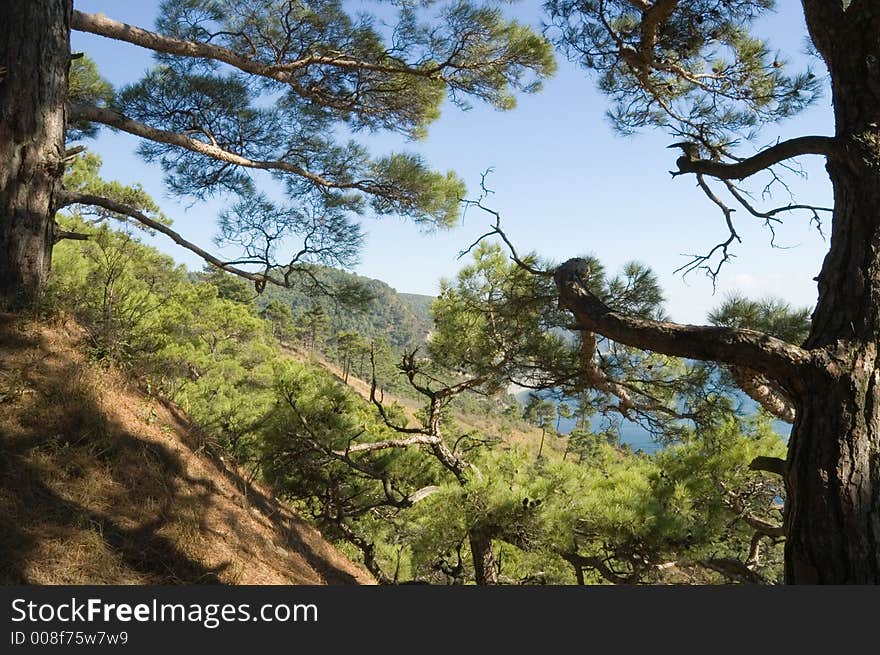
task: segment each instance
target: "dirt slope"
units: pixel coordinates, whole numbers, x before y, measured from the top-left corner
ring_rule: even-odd
[[[164,584],[197,583],[259,584],[372,584],[372,578],[323,539],[319,532],[204,451],[199,434],[174,407],[165,406],[135,390],[120,373],[88,363],[77,348],[83,337],[76,326],[49,327],[0,313],[0,584]]]

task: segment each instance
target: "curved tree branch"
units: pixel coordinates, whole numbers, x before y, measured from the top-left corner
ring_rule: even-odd
[[[392,439],[374,442],[363,443],[351,445],[344,450],[340,451],[334,451],[335,454],[341,455],[345,455],[353,453],[366,452],[395,448],[404,448],[413,445],[436,445],[441,439],[424,434],[420,434],[404,439]]]
[[[784,477],[786,476],[786,461],[780,458],[764,456],[756,456],[750,463],[748,468],[752,470],[769,472]]]
[[[728,489],[722,482],[721,486],[726,492],[726,496],[731,508],[738,513],[738,519],[743,520],[746,524],[757,532],[770,537],[785,537],[785,529],[783,525],[777,524],[752,514],[739,495]]]
[[[589,332],[581,332],[581,341],[579,352],[580,372],[584,382],[591,388],[609,393],[619,399],[618,406],[608,408],[616,411],[626,418],[634,420],[630,412],[658,413],[673,419],[695,419],[697,415],[680,412],[671,407],[665,405],[655,397],[634,385],[614,379],[607,375],[596,362],[595,357],[597,350],[597,341],[595,333]]]
[[[568,552],[566,553],[559,553],[561,557],[577,569],[589,569],[593,570],[603,577],[607,581],[616,585],[627,585],[636,584],[638,580],[638,574],[636,573],[626,576],[617,573],[611,569],[603,558],[598,556],[585,556],[575,552]]]
[[[220,259],[193,243],[185,239],[178,233],[162,223],[150,218],[141,212],[127,205],[105,197],[63,190],[56,194],[57,201],[56,210],[74,204],[88,205],[101,207],[115,213],[132,218],[143,225],[167,236],[179,245],[189,250],[216,267],[241,277],[253,281],[260,290],[267,282],[283,287],[288,286],[285,282],[263,273],[256,273],[235,267]]]
[[[264,161],[252,159],[182,134],[158,129],[131,119],[115,111],[88,105],[70,105],[69,110],[70,120],[84,120],[100,123],[152,141],[180,147],[212,158],[216,160],[252,169],[286,172],[302,177],[321,187],[341,189],[354,189],[370,193],[387,193],[387,187],[366,181],[340,182],[330,180],[296,165],[283,161]]]
[[[757,331],[724,327],[684,325],[635,317],[614,311],[592,293],[587,287],[588,263],[582,259],[572,259],[560,266],[554,277],[560,296],[560,304],[572,312],[581,330],[599,333],[619,343],[665,354],[699,360],[720,362],[748,367],[779,382],[795,381],[799,372],[812,361],[810,353],[802,348]]]
[[[804,136],[781,142],[750,157],[734,163],[700,159],[686,154],[677,160],[678,170],[673,176],[689,173],[702,174],[725,180],[740,180],[765,170],[788,159],[803,155],[820,155],[833,158],[838,152],[837,140],[833,137],[819,136]],[[681,147],[680,143],[669,147]]]
[[[342,56],[325,56],[313,54],[303,58],[282,63],[268,64],[217,45],[187,40],[160,34],[118,21],[101,14],[90,14],[74,10],[71,25],[72,29],[126,42],[161,53],[220,61],[245,72],[289,84],[295,82],[295,73],[311,65],[327,65],[344,70],[366,70],[390,74],[405,74],[423,77],[439,77],[444,65],[416,67],[400,63],[379,63],[357,60]]]
[[[732,366],[730,370],[733,378],[739,387],[750,397],[757,402],[767,411],[778,418],[788,423],[794,423],[796,414],[795,405],[782,389],[770,382],[754,371],[742,366]]]
[[[364,566],[374,577],[379,584],[385,585],[389,585],[395,582],[383,572],[376,558],[375,548],[375,544],[354,531],[351,527],[346,524],[343,516],[331,517],[324,515],[319,518],[332,522],[342,535],[344,539],[359,549],[362,553]]]

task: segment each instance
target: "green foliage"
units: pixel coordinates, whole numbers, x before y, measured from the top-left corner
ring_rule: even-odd
[[[87,56],[83,55],[72,59],[70,65],[68,87],[68,102],[72,104],[83,104],[101,107],[111,106],[114,102],[115,92],[111,84],[101,76],[94,61]],[[98,128],[93,124],[86,121],[75,121],[68,124],[67,131],[67,138],[71,140],[77,140],[88,137],[95,137]]]
[[[689,421],[708,424],[731,407],[726,398],[713,390],[712,370],[702,365],[622,346],[587,332],[571,332],[569,315],[559,308],[557,291],[550,277],[533,274],[509,259],[500,246],[483,242],[474,249],[474,262],[463,269],[454,281],[441,282],[441,293],[433,307],[436,327],[428,346],[434,362],[447,369],[485,380],[482,390],[494,391],[511,381],[527,388],[549,389],[557,396],[577,397],[592,404],[595,410],[637,421],[663,442],[680,440],[688,423],[675,420],[676,415],[687,416]],[[653,319],[664,319],[663,296],[655,275],[641,263],[629,262],[618,275],[608,275],[596,257],[588,257],[590,270],[589,283],[592,292],[617,311]],[[624,407],[615,392],[626,388],[630,404]],[[530,255],[525,263],[534,268],[539,263]],[[621,381],[626,387],[615,386],[608,381]]]
[[[659,10],[645,13],[635,3],[625,0],[550,0],[544,4],[551,21],[554,42],[574,61],[597,73],[599,87],[614,103],[608,115],[616,128],[627,135],[644,127],[660,127],[708,148],[715,155],[740,138],[752,139],[763,124],[780,121],[801,111],[819,96],[819,80],[812,72],[790,73],[786,62],[750,30],[758,19],[774,7],[774,0],[697,0],[685,3],[652,3]]]
[[[807,308],[793,308],[784,300],[773,298],[754,300],[738,295],[732,295],[720,307],[709,313],[709,321],[714,325],[757,330],[795,344],[802,344],[809,333],[811,309]]]
[[[256,296],[250,285],[242,279],[211,266],[205,266],[203,270],[195,274],[193,278],[195,282],[209,284],[216,288],[218,297],[222,299],[244,304],[250,304]]]
[[[530,394],[523,411],[524,417],[530,420],[543,429],[549,427],[557,414],[557,408],[555,403],[549,400],[541,398],[538,394]]]
[[[260,312],[261,317],[268,321],[271,326],[273,335],[280,341],[284,342],[288,341],[294,336],[295,328],[292,313],[290,307],[276,300],[268,303]]]
[[[438,227],[454,227],[458,221],[461,201],[466,196],[466,189],[463,181],[450,171],[444,174],[436,173],[427,169],[422,159],[413,155],[397,154],[377,160],[371,167],[371,175],[396,190],[393,194],[376,195],[370,205],[379,214],[394,214],[409,216],[417,221]]]
[[[760,558],[752,557],[756,524],[778,524],[776,504],[785,491],[777,480],[748,468],[755,455],[780,456],[785,448],[765,418],[679,422],[667,419],[660,428],[674,442],[652,458],[617,448],[607,434],[590,429],[596,411],[609,412],[609,396],[589,387],[557,404],[536,393],[525,411],[547,432],[562,418],[574,418],[576,426],[562,455],[555,448],[536,459],[532,447],[514,447],[493,435],[508,400],[501,392],[482,397],[460,394],[441,414],[445,448],[462,462],[462,472],[453,472],[433,445],[398,443],[405,436],[387,426],[373,406],[315,364],[295,362],[282,356],[276,339],[296,328],[303,341],[334,353],[345,369],[363,375],[369,342],[359,331],[330,331],[331,315],[320,302],[301,306],[296,318],[284,296],[265,298],[259,309],[247,284],[218,270],[191,275],[129,232],[117,231],[76,214],[60,218],[64,227],[89,235],[88,241],[62,241],[56,248],[49,298],[56,307],[76,315],[90,331],[93,357],[130,368],[145,388],[175,402],[240,464],[248,464],[278,495],[312,517],[329,536],[345,542],[380,579],[467,583],[475,579],[469,539],[475,534],[489,536],[502,582],[614,582],[778,580],[779,543],[769,536],[758,539]],[[576,370],[578,342],[566,339],[544,281],[508,263],[497,247],[483,247],[454,284],[448,282],[433,308],[438,328],[429,348],[436,358],[419,371],[433,390],[480,370],[488,376],[484,391],[496,391],[507,374],[545,365],[548,352],[556,372]],[[677,359],[619,351],[611,343],[602,354],[611,370],[677,407],[683,390],[665,382],[685,374],[706,405],[712,406],[710,378]],[[659,295],[649,270],[630,264],[619,277],[607,279],[597,261],[592,282],[609,301],[649,316],[660,316]],[[146,208],[154,206],[142,191],[97,180],[98,160],[85,158],[71,169],[69,184],[134,198]],[[379,379],[392,378],[393,346],[377,339],[372,347]],[[489,431],[461,428],[455,412],[476,412],[491,423]],[[393,425],[412,422],[405,408],[391,405],[385,415]],[[541,325],[553,334],[528,335]],[[724,316],[749,314],[736,309]]]
[[[65,228],[75,230],[90,237],[86,242],[63,241],[56,246],[53,260],[54,274],[47,291],[47,302],[68,307],[82,321],[91,328],[91,341],[94,354],[99,357],[105,356],[127,363],[133,358],[149,335],[164,305],[177,294],[185,280],[185,271],[174,266],[170,258],[140,244],[131,233],[114,231],[103,225],[96,227],[87,224],[77,215],[61,220]]]
[[[319,349],[323,344],[329,332],[330,320],[326,313],[321,305],[317,304],[305,311],[297,317],[296,324],[302,340],[305,347],[311,350]]]
[[[334,333],[353,332],[369,342],[386,338],[395,349],[411,348],[423,344],[432,327],[432,321],[425,307],[430,301],[429,297],[406,294],[400,294],[383,282],[362,277],[336,269],[320,268],[313,271],[321,284],[336,291],[347,288],[350,292],[343,297],[330,297],[307,285],[299,285],[291,289],[268,287],[256,301],[262,308],[275,300],[289,307],[296,319],[314,307],[320,306],[329,320],[330,331]]]
[[[609,279],[605,284],[605,288],[602,293],[604,300],[609,306],[632,315],[659,320],[667,318],[663,309],[664,297],[655,274],[646,266],[638,262],[627,262],[623,267],[621,273]]]
[[[139,184],[125,185],[115,181],[108,181],[99,176],[103,160],[97,155],[90,152],[86,152],[73,159],[65,173],[63,186],[68,190],[81,193],[105,197],[147,214],[162,224],[170,225],[170,220],[161,213],[158,206]],[[74,207],[77,215],[94,219],[105,220],[109,219],[122,220],[119,216],[96,206],[78,206]],[[144,229],[137,223],[131,223],[132,226]]]
[[[253,295],[243,282],[224,273],[210,270],[191,279],[183,267],[175,266],[172,259],[141,243],[133,232],[112,230],[104,223],[105,215],[89,223],[79,213],[60,217],[61,227],[90,236],[86,241],[61,241],[53,251],[53,274],[48,291],[48,302],[75,315],[89,330],[92,355],[136,370],[144,386],[176,402],[235,455],[244,458],[261,417],[274,400],[272,392],[275,347],[268,324],[257,316],[250,302]],[[99,193],[154,211],[156,206],[140,187],[127,187],[98,178],[100,159],[88,154],[75,160],[64,183],[70,188]]]
[[[376,156],[354,138],[359,132],[392,131],[414,140],[425,137],[445,98],[462,105],[475,98],[502,110],[513,108],[515,92],[532,93],[556,70],[551,43],[533,29],[505,18],[501,1],[459,1],[437,8],[430,4],[393,3],[380,9],[351,7],[339,0],[177,0],[161,2],[156,25],[163,35],[232,52],[233,66],[223,66],[218,60],[155,53],[156,65],[142,79],[105,100],[127,117],[153,129],[187,137],[215,149],[209,156],[159,138],[142,140],[139,151],[146,160],[161,165],[171,192],[200,199],[221,195],[229,201],[220,218],[219,244],[236,249],[236,261],[286,284],[312,275],[314,266],[352,266],[363,240],[356,218],[366,213],[403,216],[429,228],[455,226],[466,188],[454,171],[434,171],[417,153],[397,152]],[[272,175],[287,200],[261,192]]]
[[[365,366],[366,359],[370,352],[370,345],[355,332],[343,332],[337,334],[334,339],[336,355],[343,367],[343,381],[347,383],[350,372],[354,371],[361,379],[371,377]]]
[[[530,380],[542,371],[552,371],[571,366],[571,352],[557,329],[562,323],[562,315],[553,302],[555,291],[550,280],[532,275],[509,260],[498,245],[482,243],[474,250],[474,262],[462,269],[454,281],[442,280],[440,294],[432,307],[436,329],[429,343],[429,352],[435,363],[451,370],[464,371],[475,377],[486,377],[500,384],[504,381]]]
[[[702,583],[720,580],[714,567],[723,559],[744,558],[754,533],[742,518],[747,513],[778,524],[780,517],[774,503],[780,485],[766,476],[748,470],[748,464],[758,453],[777,454],[785,447],[766,421],[758,421],[743,433],[733,421],[712,434],[666,450],[654,458],[626,453],[604,443],[596,443],[590,456],[579,462],[550,459],[535,460],[525,449],[483,450],[473,463],[479,472],[466,487],[452,483],[407,511],[414,571],[421,578],[438,581],[435,565],[466,541],[469,530],[476,528],[492,530],[497,543],[503,543],[508,554],[502,563],[502,577],[513,582],[525,580],[540,570],[548,583],[569,584],[574,583],[573,561],[602,563],[587,565],[593,582],[623,581],[650,582],[684,571],[702,570],[696,579]],[[780,576],[780,550],[766,537],[765,556],[754,572],[776,582]],[[733,504],[723,490],[729,490],[740,501]]]

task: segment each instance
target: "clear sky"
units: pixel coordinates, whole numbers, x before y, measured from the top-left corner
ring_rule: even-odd
[[[559,57],[559,71],[537,95],[521,96],[516,110],[500,112],[478,105],[466,113],[447,103],[425,142],[402,143],[400,139],[380,136],[370,141],[379,152],[403,148],[421,153],[437,170],[454,170],[466,180],[472,198],[478,194],[481,173],[492,167],[487,183],[495,193],[486,202],[501,213],[504,229],[521,252],[533,251],[558,261],[589,252],[600,258],[611,272],[633,258],[653,267],[668,297],[667,309],[675,321],[697,323],[730,292],[739,291],[754,297],[775,294],[797,305],[812,306],[817,294],[814,280],[828,246],[803,215],[791,216],[777,232],[776,243],[788,249],[771,248],[768,230],[741,210],[735,217],[743,243],[736,246],[736,258],[724,269],[713,294],[712,283],[698,272],[684,278],[672,272],[686,261],[685,253],[703,253],[727,235],[721,214],[696,187],[692,176],[669,178],[678,153],[668,149],[669,137],[655,131],[627,138],[617,137],[604,117],[608,104],[587,73]],[[457,254],[487,229],[490,217],[471,209],[457,229],[427,235],[397,218],[364,218],[367,241],[356,273],[383,280],[401,292],[436,294],[440,277],[452,277],[464,264]],[[89,146],[104,158],[103,177],[128,183],[141,182],[186,238],[210,246],[219,204],[175,200],[165,190],[159,168],[142,162],[135,153],[137,138],[105,131]],[[74,50],[88,52],[103,73],[116,87],[134,81],[152,64],[149,51],[76,31],[71,39]],[[791,59],[802,60],[806,33],[799,3],[782,0],[780,11],[760,24],[760,32]],[[76,8],[151,29],[158,1],[75,0]],[[773,126],[762,135],[762,144],[801,134],[831,134],[834,126],[827,93],[811,110],[782,126]],[[829,206],[832,194],[820,160],[803,159],[808,178],[790,180],[798,201]],[[152,243],[192,268],[201,268],[202,261],[159,237]],[[539,26],[541,18],[540,2],[525,0],[514,9],[519,20]],[[787,196],[778,195],[778,205],[789,203]]]

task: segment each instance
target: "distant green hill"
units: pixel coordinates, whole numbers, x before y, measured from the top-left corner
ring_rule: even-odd
[[[383,337],[394,347],[412,347],[423,343],[434,326],[430,314],[430,307],[433,297],[415,294],[399,293],[385,282],[330,268],[321,268],[321,277],[334,286],[357,284],[366,291],[368,299],[362,307],[351,307],[316,292],[272,287],[267,288],[256,301],[259,306],[264,307],[273,300],[278,300],[291,307],[294,318],[316,305],[321,305],[330,319],[330,333],[349,331],[356,332],[366,339]]]
[[[398,293],[397,295],[405,302],[409,304],[415,314],[423,318],[429,325],[433,326],[433,321],[430,313],[430,309],[435,297],[426,295],[406,293]]]

